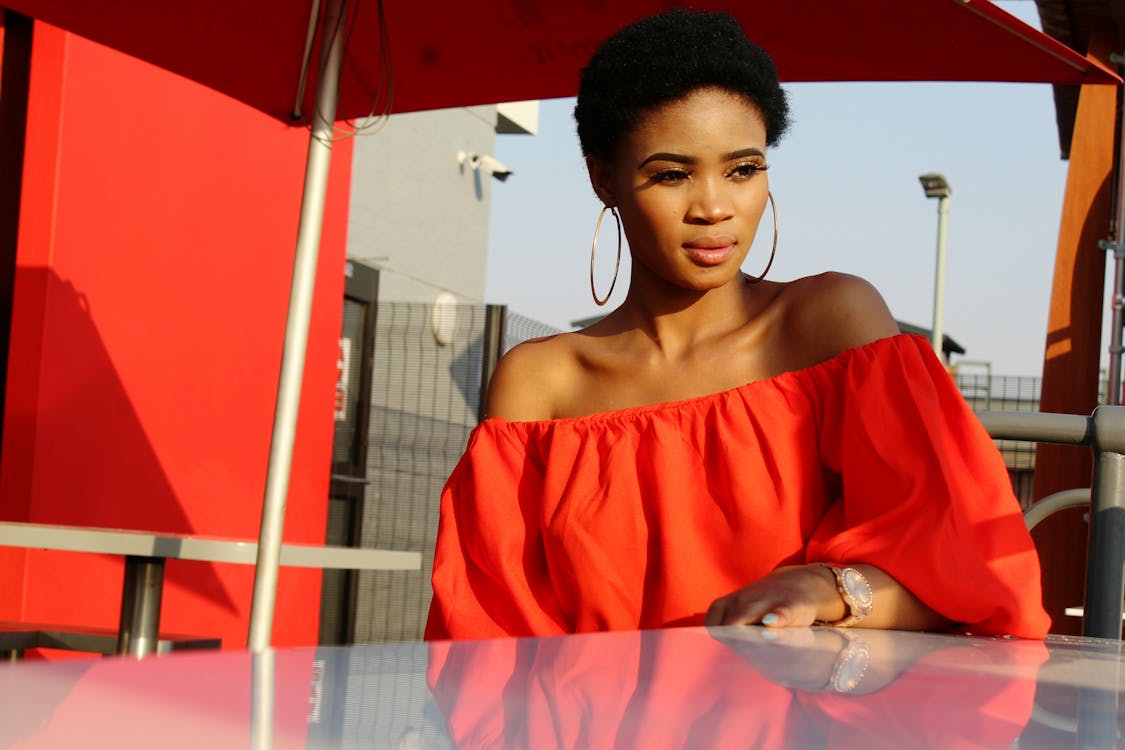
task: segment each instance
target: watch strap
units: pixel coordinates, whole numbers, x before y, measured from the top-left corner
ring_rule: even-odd
[[[872,612],[872,591],[870,585],[862,574],[854,568],[837,566],[829,563],[816,563],[829,569],[834,574],[836,589],[844,602],[846,611],[843,618],[834,622],[818,620],[814,624],[832,627],[849,627],[860,621]],[[850,589],[855,587],[856,591]]]

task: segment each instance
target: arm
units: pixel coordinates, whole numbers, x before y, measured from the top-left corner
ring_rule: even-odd
[[[804,627],[819,622],[835,622],[846,617],[846,606],[836,587],[835,576],[822,564],[781,567],[761,579],[715,601],[706,614],[705,625],[738,625],[760,623],[770,627]],[[948,629],[953,623],[928,607],[887,573],[872,565],[856,564],[850,565],[862,573],[872,588],[873,596],[872,613],[856,624],[861,627],[912,630]]]
[[[898,326],[878,291],[862,278],[838,273],[825,273],[801,280],[788,294],[783,327],[797,361],[822,361],[843,352],[898,333]],[[816,622],[836,622],[845,616],[846,608],[831,571],[819,564],[783,567],[715,601],[705,617],[708,625],[724,625],[761,623],[773,627],[810,625]],[[865,576],[873,591],[873,612],[856,625],[867,628],[910,629],[946,629],[954,623],[935,612],[892,576],[874,565],[851,563],[845,559],[839,564],[856,568]]]

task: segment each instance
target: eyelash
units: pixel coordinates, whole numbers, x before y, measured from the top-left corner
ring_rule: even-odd
[[[729,177],[734,176],[748,179],[760,172],[766,171],[769,167],[765,164],[744,163],[734,166],[725,176]],[[653,174],[651,178],[653,182],[662,183],[677,182],[691,177],[691,173],[681,169],[668,169]]]
[[[769,169],[768,164],[743,163],[734,167],[729,174],[733,174],[737,173],[741,170],[746,169],[749,173],[744,176],[751,177],[759,172],[763,172]]]

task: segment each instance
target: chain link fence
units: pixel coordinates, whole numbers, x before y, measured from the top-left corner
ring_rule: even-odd
[[[425,303],[379,303],[377,310],[367,461],[367,480],[361,520],[361,546],[386,549],[422,551],[424,569],[418,572],[362,571],[357,575],[354,641],[361,643],[419,640],[422,636],[431,596],[430,584],[440,496],[443,486],[464,450],[479,413],[485,340],[500,340],[486,330],[489,318],[485,305],[465,305],[437,310]],[[520,315],[508,313],[503,317],[503,350],[530,338],[559,332],[555,329]]]

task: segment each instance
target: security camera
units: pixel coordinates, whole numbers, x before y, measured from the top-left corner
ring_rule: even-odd
[[[470,169],[475,170],[480,169],[481,159],[480,155],[473,152],[467,152],[463,150],[457,152],[457,163]]]
[[[512,173],[511,169],[490,155],[483,155],[472,152],[462,151],[457,152],[457,161],[464,167],[478,171],[483,170],[491,173],[493,177],[504,182]]]
[[[479,155],[480,168],[488,171],[492,173],[493,177],[501,181],[505,181],[513,172],[511,169],[493,157],[488,155]]]

